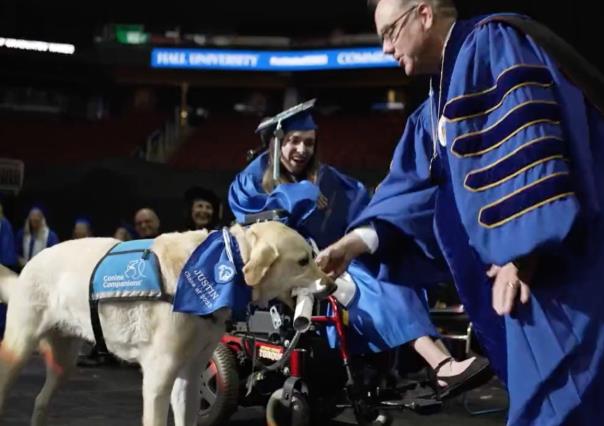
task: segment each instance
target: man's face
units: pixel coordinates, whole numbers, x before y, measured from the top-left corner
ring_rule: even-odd
[[[91,231],[89,226],[87,223],[79,222],[74,225],[73,234],[73,238],[76,239],[90,237],[91,235]]]
[[[115,238],[121,241],[128,241],[132,239],[132,235],[131,234],[125,227],[118,227],[115,231],[113,238]]]
[[[212,220],[214,213],[214,209],[211,203],[205,200],[195,200],[192,205],[191,210],[191,217],[196,229],[201,229],[207,227]]]
[[[377,31],[382,40],[382,44],[384,53],[392,55],[408,76],[416,75],[429,72],[426,62],[426,46],[427,30],[432,26],[432,15],[427,13],[427,6],[420,2],[407,2],[402,4],[396,0],[381,0],[376,7],[374,18]]]
[[[44,221],[44,217],[41,211],[37,209],[35,209],[30,212],[29,217],[30,232],[35,232],[39,230],[42,226]]]
[[[149,211],[144,210],[137,213],[135,217],[135,227],[136,231],[141,238],[149,238],[157,236],[159,231],[159,220],[156,215]]]
[[[281,162],[286,169],[294,175],[298,175],[304,172],[310,161],[315,151],[316,137],[316,130],[309,130],[307,131],[291,131],[286,134],[281,149]]]

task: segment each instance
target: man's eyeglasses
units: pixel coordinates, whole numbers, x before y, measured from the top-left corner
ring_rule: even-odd
[[[403,22],[398,29],[394,35],[398,22],[399,22],[406,17],[419,6],[415,4],[400,15],[383,31],[382,36],[382,43],[387,41],[391,44],[394,44],[398,39],[402,30],[406,26],[407,21]]]

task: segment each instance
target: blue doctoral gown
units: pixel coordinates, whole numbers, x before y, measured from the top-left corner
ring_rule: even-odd
[[[481,275],[488,264],[502,265],[530,254],[539,255],[539,267],[530,284],[532,293],[529,304],[522,305],[517,301],[513,315],[505,317],[507,348],[507,379],[510,398],[509,425],[597,425],[604,397],[604,285],[604,225],[601,208],[604,202],[604,168],[596,166],[604,163],[604,118],[586,100],[582,92],[563,75],[559,67],[532,39],[503,23],[485,23],[478,19],[456,23],[445,51],[442,86],[436,88],[435,108],[439,103],[439,189],[436,202],[435,225],[442,249],[454,275],[460,294],[467,296],[483,286]],[[470,297],[467,309],[476,325],[486,330],[488,320],[483,308],[491,304],[490,293],[481,292],[481,297]]]
[[[439,167],[438,160],[433,155],[435,149],[432,125],[437,116],[430,111],[430,102],[426,101],[408,118],[404,133],[394,153],[389,174],[376,191],[367,209],[362,212],[350,226],[355,227],[369,222],[373,223],[379,237],[379,252],[385,254],[403,251],[398,269],[406,274],[407,280],[401,281],[417,286],[427,285],[440,281],[449,281],[452,273],[455,282],[465,282],[467,290],[459,294],[465,309],[472,318],[482,319],[474,324],[474,329],[498,376],[505,381],[506,373],[506,358],[504,322],[491,307],[490,303],[485,305],[480,302],[491,295],[491,284],[486,275],[487,266],[481,262],[477,253],[470,248],[462,228],[454,223],[446,226],[448,235],[462,248],[456,252],[463,261],[463,267],[457,268],[443,266],[443,257],[449,261],[450,251],[442,253],[434,231],[436,201],[441,192],[434,179],[434,175]],[[450,208],[445,218],[450,218],[457,213]],[[416,272],[409,274],[410,269]]]
[[[281,184],[270,194],[266,194],[261,186],[262,175],[266,167],[267,156],[264,152],[236,177],[229,190],[229,204],[238,221],[243,221],[246,214],[281,208],[289,212],[286,223],[307,237],[313,238],[321,249],[343,236],[348,226],[356,215],[368,204],[369,196],[361,183],[340,173],[333,167],[322,165],[318,176],[318,185],[305,181],[293,184]],[[349,315],[349,344],[351,352],[360,353],[390,349],[425,335],[438,335],[430,321],[424,297],[419,289],[397,284],[404,283],[409,279],[397,268],[391,268],[372,259],[366,258],[352,263],[348,271],[357,285],[357,294],[348,307]],[[327,197],[329,206],[321,211],[315,206],[320,192]],[[335,341],[333,330],[329,330],[328,334],[332,345]]]

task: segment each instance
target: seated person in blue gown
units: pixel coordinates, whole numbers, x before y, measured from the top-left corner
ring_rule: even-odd
[[[45,215],[41,206],[33,206],[29,212],[23,228],[18,231],[16,238],[16,249],[18,256],[18,262],[20,269],[32,258],[44,249],[59,243],[59,240],[56,234],[47,224]]]
[[[17,263],[17,254],[15,246],[15,242],[13,228],[9,220],[5,217],[1,197],[0,200],[0,264],[15,270]]]
[[[269,137],[268,149],[251,162],[235,179],[229,190],[229,204],[237,220],[242,223],[247,215],[275,209],[283,209],[289,212],[285,222],[305,236],[312,238],[321,249],[341,237],[355,216],[368,204],[369,196],[362,183],[339,172],[334,168],[319,162],[317,154],[317,129],[310,112],[304,112],[290,118],[282,123],[284,136],[278,160],[273,159],[274,140]],[[352,263],[346,271],[357,286],[357,293],[347,307],[349,312],[349,340],[352,353],[382,352],[409,342],[434,370],[441,364],[438,377],[455,376],[457,380],[450,380],[450,387],[444,382],[439,382],[442,396],[453,390],[461,391],[468,374],[486,368],[486,360],[474,358],[460,362],[453,360],[447,352],[432,339],[438,335],[430,319],[423,286],[435,283],[443,278],[442,270],[410,244],[405,257],[391,256],[382,262],[375,256],[368,256]],[[272,175],[274,161],[280,161],[280,176],[277,182]]]
[[[409,179],[420,175],[437,186],[432,220],[441,250],[449,266],[461,299],[496,370],[506,379],[510,397],[509,426],[598,425],[604,393],[604,287],[601,280],[604,275],[604,168],[597,166],[604,163],[603,77],[571,48],[542,25],[520,15],[493,15],[457,21],[457,12],[451,0],[379,0],[375,12],[376,28],[383,41],[383,51],[393,55],[408,75],[433,75],[428,103],[428,121],[433,146],[424,162],[413,162],[414,153],[403,159],[394,158],[392,173]],[[388,244],[389,236],[374,225],[362,241],[354,231],[323,251],[317,259],[327,271],[339,272],[354,256]],[[384,216],[403,233],[413,235],[402,225],[421,205],[399,208],[393,204]],[[373,200],[383,203],[396,194],[396,187],[379,189]],[[371,227],[371,220],[380,215],[362,214],[354,226]],[[504,325],[494,317],[503,316]]]
[[[1,194],[0,195],[0,265],[2,265],[15,270],[17,266],[17,256],[12,225],[4,215]],[[0,340],[4,333],[5,326],[6,312],[7,307],[6,304],[0,303]]]

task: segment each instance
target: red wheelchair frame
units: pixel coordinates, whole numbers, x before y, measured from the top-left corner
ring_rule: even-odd
[[[225,334],[221,340],[221,344],[231,352],[235,360],[250,359],[257,357],[266,359],[268,353],[275,363],[268,367],[272,367],[279,363],[284,364],[277,369],[284,377],[283,383],[269,398],[267,406],[267,421],[269,425],[284,426],[300,426],[307,425],[310,418],[309,394],[312,390],[306,384],[305,379],[309,378],[306,369],[308,353],[307,349],[289,346],[296,344],[296,337],[288,344],[282,345],[267,342],[256,338],[252,339],[234,334]],[[376,409],[371,401],[367,401],[365,395],[355,381],[350,364],[350,354],[348,348],[342,309],[338,301],[332,296],[328,296],[326,302],[331,308],[329,315],[312,315],[311,320],[312,324],[319,326],[334,326],[338,342],[338,356],[345,371],[345,390],[349,405],[353,408],[356,419],[360,425],[384,425],[389,423],[389,418],[383,413]],[[232,412],[217,420],[204,422],[203,417],[200,424],[211,426],[219,424],[231,416]],[[262,365],[252,362],[251,375],[259,368],[268,369]],[[217,392],[221,384],[218,379],[217,384]],[[210,361],[210,368],[217,368]],[[288,356],[288,360],[283,360],[283,356]],[[229,407],[233,412],[235,407]]]

